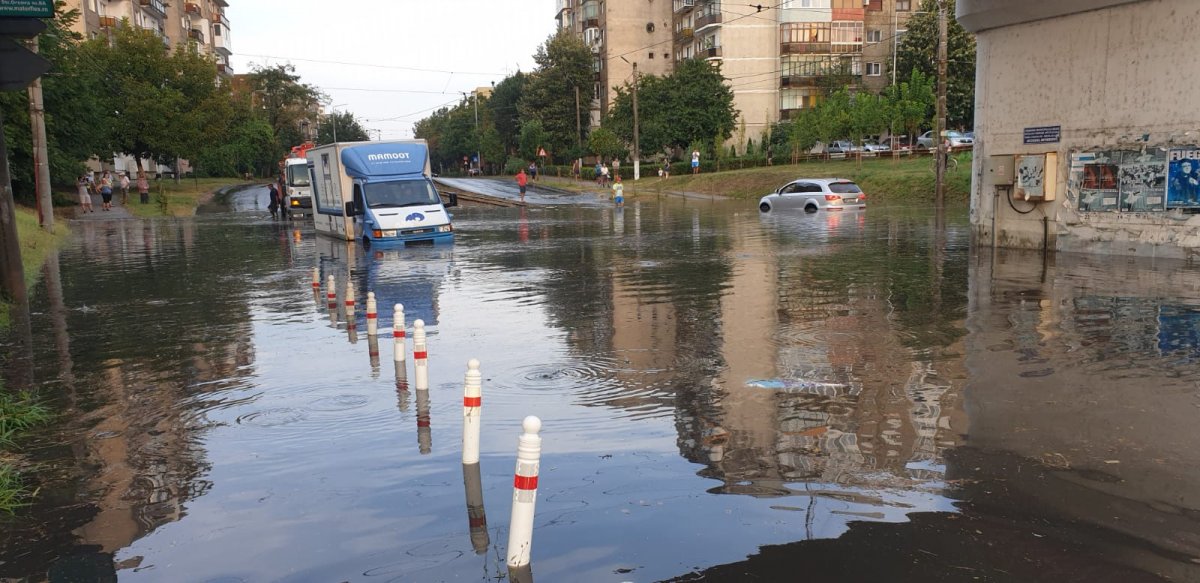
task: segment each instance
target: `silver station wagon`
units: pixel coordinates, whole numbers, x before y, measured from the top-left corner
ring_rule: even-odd
[[[785,185],[774,192],[763,197],[758,205],[761,212],[768,212],[778,209],[802,209],[806,212],[854,210],[866,209],[867,196],[853,181],[837,178],[815,178],[813,179],[798,179]]]

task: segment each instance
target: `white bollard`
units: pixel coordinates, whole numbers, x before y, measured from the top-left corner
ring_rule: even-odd
[[[345,309],[346,315],[347,326],[349,330],[356,330],[355,303],[355,291],[352,279],[348,277],[346,285]]]
[[[320,286],[319,269],[318,267],[314,267],[312,271],[312,280],[311,285],[314,290],[319,290]]]
[[[538,433],[541,428],[541,420],[535,416],[528,416],[522,421],[523,432],[518,439],[518,453],[514,481],[514,490],[507,551],[507,566],[511,569],[523,567],[530,564],[532,536],[541,450],[541,439]]]
[[[368,349],[369,361],[371,369],[371,378],[375,379],[379,378],[380,371],[379,344],[378,336],[374,335],[368,335]]]
[[[377,306],[374,292],[368,292],[367,296],[366,307],[367,333],[370,336],[376,336],[378,331],[377,326]]]
[[[414,363],[414,388],[419,391],[424,390],[428,390],[428,367],[427,358],[426,335],[423,320],[418,319],[414,321],[413,349]]]
[[[394,307],[393,334],[394,340],[394,360],[397,364],[397,371],[401,370],[406,360],[406,351],[405,340],[406,336],[405,327],[406,326],[404,310],[402,304],[396,303]]]
[[[464,417],[463,426],[462,460],[464,464],[475,464],[479,462],[480,452],[481,406],[481,374],[479,370],[480,362],[476,359],[471,359],[468,364],[468,370],[465,375],[464,390],[463,413]]]
[[[326,295],[329,309],[332,310],[336,309],[337,305],[336,296],[335,278],[333,275],[329,275],[327,279],[327,291]]]

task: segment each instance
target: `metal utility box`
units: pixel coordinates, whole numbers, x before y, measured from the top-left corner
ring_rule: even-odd
[[[1011,186],[1014,182],[1014,155],[993,155],[985,158],[983,172],[984,176],[990,178],[992,184],[1002,186]]]
[[[1019,200],[1035,202],[1047,202],[1055,200],[1056,195],[1058,166],[1057,153],[1052,153],[1021,155],[1016,157],[1014,167],[1015,180],[1012,195],[1015,200]]]

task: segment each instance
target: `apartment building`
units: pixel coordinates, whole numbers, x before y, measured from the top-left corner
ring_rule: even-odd
[[[579,36],[593,49],[596,86],[593,94],[591,124],[597,127],[612,98],[612,88],[629,80],[633,61],[646,74],[668,74],[678,60],[698,58],[719,64],[734,94],[734,107],[740,112],[739,127],[732,139],[740,145],[747,138],[759,140],[772,124],[816,103],[830,92],[844,86],[879,91],[891,83],[895,49],[917,0],[787,0],[777,3],[747,4],[710,0],[557,0],[557,26]],[[669,30],[657,22],[670,22]]]
[[[190,2],[155,0],[66,0],[67,9],[79,10],[80,16],[73,29],[87,38],[95,38],[103,36],[123,22],[127,22],[132,26],[151,31],[161,38],[168,49],[193,41],[201,50],[215,56],[219,73],[228,76],[233,74],[229,59],[232,53],[230,23],[224,12],[228,5],[227,0],[197,0]]]

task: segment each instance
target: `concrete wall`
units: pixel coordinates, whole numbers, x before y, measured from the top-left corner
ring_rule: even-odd
[[[1113,1],[1071,2],[1072,6],[1108,7],[990,29],[980,15],[992,14],[981,0],[959,6],[959,19],[977,29],[976,137],[971,219],[981,243],[989,244],[994,236],[999,246],[1040,249],[1043,244],[1043,216],[1048,219],[1047,245],[1057,250],[1191,258],[1200,248],[1200,216],[1191,209],[1147,210],[1138,205],[1128,211],[1094,209],[1083,203],[1084,158],[1119,153],[1114,165],[1155,156],[1162,160],[1171,149],[1200,145],[1200,112],[1192,97],[1200,92],[1200,77],[1190,73],[1199,41],[1194,33],[1194,23],[1200,20],[1200,3],[1193,0],[1151,0],[1113,5]],[[1048,153],[1057,153],[1056,201],[1040,203],[1016,201],[1010,205],[1006,192],[996,190],[996,181],[984,169],[987,156]],[[1061,125],[1061,140],[1055,144],[1025,145],[1022,131],[1028,127]],[[1031,2],[1019,1],[1012,12],[1025,14]],[[1127,200],[1123,186],[1118,198]]]

